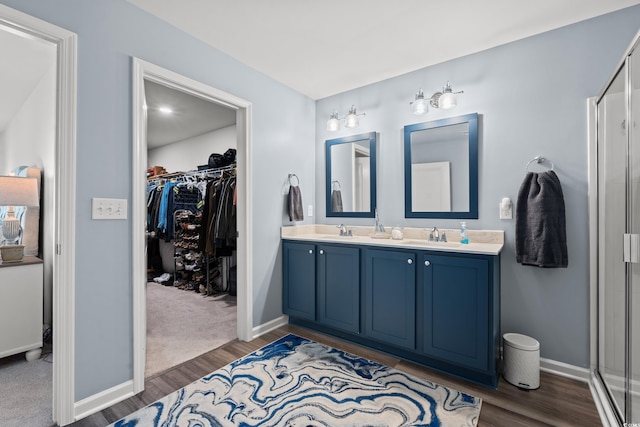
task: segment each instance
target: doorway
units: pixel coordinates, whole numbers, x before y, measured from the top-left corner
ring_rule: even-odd
[[[237,337],[236,295],[237,259],[235,248],[236,238],[235,205],[233,199],[237,175],[243,173],[236,167],[235,156],[237,147],[236,110],[145,79],[145,99],[147,115],[147,264],[148,279],[146,288],[147,320],[145,379],[153,376],[231,341]]]
[[[56,330],[53,345],[52,381],[53,419],[60,425],[67,425],[75,419],[74,408],[75,376],[74,372],[75,336],[74,312],[75,288],[74,258],[75,254],[75,208],[76,166],[75,162],[76,132],[76,74],[77,36],[73,33],[0,4],[0,31],[12,34],[31,42],[49,46],[54,52],[52,109],[50,148],[51,158],[46,161],[42,159],[43,172],[42,176],[44,208],[42,226],[41,252],[45,263],[43,282],[49,285],[49,296],[45,287],[45,302],[49,307],[44,316]]]
[[[145,83],[149,82],[164,86],[235,111],[235,117],[237,137],[237,169],[241,172],[237,177],[237,228],[238,232],[237,247],[238,270],[237,275],[237,325],[236,336],[243,341],[253,339],[252,321],[251,258],[252,249],[251,228],[252,219],[251,210],[251,132],[251,104],[247,101],[137,58],[133,58],[133,119],[134,139],[132,213],[134,219],[132,232],[133,240],[134,275],[133,280],[134,313],[134,393],[144,390],[144,378],[147,347],[146,341],[147,321],[146,293],[145,289],[147,281],[146,260],[146,237],[145,233],[147,213],[146,199],[147,143],[147,112],[145,104]]]

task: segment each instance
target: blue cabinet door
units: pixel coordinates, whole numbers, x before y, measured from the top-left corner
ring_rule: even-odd
[[[427,252],[419,255],[420,271],[419,278],[423,289],[419,289],[423,305],[420,309],[422,318],[421,333],[423,341],[422,349],[425,354],[458,365],[485,371],[491,369],[489,365],[490,326],[489,264],[488,260],[479,258],[432,255]]]
[[[360,333],[360,262],[359,251],[358,247],[322,245],[317,246],[317,266],[318,270],[317,293],[318,310],[317,315],[318,323],[352,333]]]
[[[307,320],[315,321],[316,317],[316,300],[315,296],[316,292],[316,248],[314,244],[287,242],[283,242],[283,312],[291,316]]]
[[[415,349],[415,302],[416,294],[415,253],[389,250],[366,250],[365,261],[365,333],[367,337],[405,348],[410,349]]]

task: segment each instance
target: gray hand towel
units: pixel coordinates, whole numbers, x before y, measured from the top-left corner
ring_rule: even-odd
[[[343,212],[343,204],[340,190],[333,190],[331,195],[332,209],[331,207],[332,212]]]
[[[290,185],[288,196],[288,212],[290,221],[303,221],[304,218],[303,213],[301,194],[300,190],[298,186]]]
[[[538,173],[529,172],[522,183],[519,191],[516,210],[516,225],[515,229],[516,259],[520,264],[554,268],[568,266],[568,258],[566,240],[566,230],[565,207],[562,188],[558,177],[553,170]]]

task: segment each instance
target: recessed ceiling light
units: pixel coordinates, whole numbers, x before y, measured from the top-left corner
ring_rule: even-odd
[[[158,108],[158,111],[164,114],[168,115],[173,113],[173,111],[170,107],[164,106],[162,106]]]

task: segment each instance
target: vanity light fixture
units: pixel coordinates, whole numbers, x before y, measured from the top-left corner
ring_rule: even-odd
[[[344,116],[345,127],[350,128],[354,128],[359,126],[359,121],[358,116],[367,115],[364,113],[357,113],[356,108],[353,104],[345,118]],[[340,122],[341,118],[339,118],[338,112],[334,111],[327,122],[326,129],[329,131],[336,131],[340,129]]]
[[[457,99],[456,94],[463,93],[463,91],[453,92],[452,88],[448,80],[446,85],[441,92],[436,92],[428,98],[424,98],[424,93],[421,88],[416,94],[414,101],[410,102],[412,112],[417,115],[427,114],[429,105],[434,108],[445,109],[451,109],[457,107]]]
[[[327,131],[335,131],[339,130],[340,126],[339,117],[338,118],[338,113],[339,112],[335,111],[331,114],[329,121],[328,119],[326,127]]]

